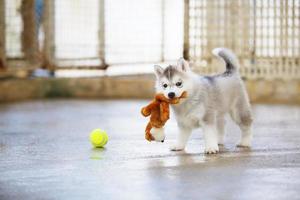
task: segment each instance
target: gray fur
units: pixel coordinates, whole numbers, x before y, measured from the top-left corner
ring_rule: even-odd
[[[213,54],[218,57],[222,59],[223,59],[224,63],[225,61],[226,71],[221,75],[226,75],[224,76],[230,75],[236,72],[237,72],[239,65],[236,57],[232,51],[228,49],[224,48],[217,48],[213,50]]]
[[[166,77],[167,77],[168,80],[172,80],[175,73],[177,72],[176,67],[176,66],[169,65],[164,71],[162,75]]]
[[[174,150],[182,150],[185,146],[188,138],[192,130],[199,127],[203,127],[206,153],[215,153],[219,151],[218,144],[223,144],[224,130],[224,114],[229,113],[231,117],[240,127],[242,132],[242,136],[239,145],[242,146],[250,146],[252,136],[251,129],[252,120],[250,104],[246,90],[238,72],[238,61],[232,52],[227,49],[218,49],[213,51],[226,62],[226,71],[222,74],[215,76],[200,76],[188,70],[186,65],[184,72],[181,67],[168,66],[157,80],[157,90],[164,93],[166,97],[169,92],[175,92],[178,97],[183,91],[187,91],[188,98],[182,101],[180,104],[172,105],[177,121],[180,132],[177,142],[171,149]],[[168,81],[169,88],[160,88],[160,81],[170,80]],[[176,88],[175,83],[178,78],[183,81],[183,88]]]
[[[226,72],[225,70],[224,74],[231,74],[235,72],[236,70],[236,68],[232,62],[228,58],[225,53],[221,51],[220,53],[219,51],[219,56],[224,59],[224,60],[226,64]]]

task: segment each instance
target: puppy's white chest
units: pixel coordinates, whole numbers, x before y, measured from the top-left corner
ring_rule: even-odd
[[[191,128],[195,128],[199,127],[199,126],[204,114],[204,107],[202,104],[198,105],[188,104],[190,105],[180,106],[175,106],[174,109],[177,121],[177,123]]]
[[[185,127],[196,128],[199,126],[199,118],[195,116],[189,115],[185,116],[181,116],[177,118],[177,122],[180,124],[184,125]]]

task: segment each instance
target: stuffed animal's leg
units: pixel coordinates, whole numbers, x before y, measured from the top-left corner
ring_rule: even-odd
[[[145,132],[145,139],[151,142],[152,141],[154,140],[153,136],[151,135],[150,131],[152,128],[152,126],[150,122],[149,122],[146,127]]]
[[[161,102],[160,107],[160,117],[162,122],[166,122],[169,118],[169,104],[166,102]]]

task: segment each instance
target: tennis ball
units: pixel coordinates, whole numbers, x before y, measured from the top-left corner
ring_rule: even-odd
[[[94,147],[104,147],[108,141],[108,137],[107,133],[103,130],[99,129],[94,129],[90,134],[90,141]]]

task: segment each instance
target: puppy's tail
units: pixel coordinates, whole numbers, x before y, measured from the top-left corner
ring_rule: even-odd
[[[212,53],[216,56],[223,59],[225,61],[226,67],[226,72],[225,70],[224,74],[230,74],[237,73],[238,71],[239,66],[239,62],[236,56],[231,50],[224,48],[217,48],[213,49]]]

